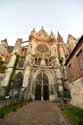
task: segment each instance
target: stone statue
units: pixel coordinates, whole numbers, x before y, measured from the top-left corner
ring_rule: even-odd
[[[56,69],[60,67],[59,63],[59,59],[56,57],[54,57],[51,61],[51,66],[52,66]]]
[[[7,39],[5,39],[1,41],[0,48],[0,60],[2,60],[4,62],[8,60],[9,55],[8,50],[8,46]]]
[[[26,64],[31,65],[32,63],[32,55],[31,51],[32,49],[32,45],[30,44],[27,50],[27,54],[25,62]]]
[[[20,56],[24,56],[25,52],[25,50],[22,46],[22,39],[17,39],[15,46],[15,47],[12,54],[16,53],[16,54]]]

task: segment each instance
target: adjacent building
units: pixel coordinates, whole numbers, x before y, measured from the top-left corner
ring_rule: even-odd
[[[71,98],[71,103],[77,106],[79,106],[83,108],[83,98],[82,100],[83,96],[83,36],[81,36],[81,37],[78,41],[78,42],[71,53],[70,54],[67,60],[66,61],[65,66],[66,64],[68,76],[70,89],[71,90],[71,94],[72,100]]]

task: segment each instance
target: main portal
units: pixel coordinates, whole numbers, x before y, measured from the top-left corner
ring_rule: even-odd
[[[39,73],[36,79],[36,83],[35,92],[35,100],[49,100],[49,81],[47,75],[45,73],[41,72],[40,75]]]

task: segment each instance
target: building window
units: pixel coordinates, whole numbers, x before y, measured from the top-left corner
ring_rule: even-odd
[[[70,63],[68,66],[68,72],[70,81],[71,80],[73,75],[72,72],[72,67]]]
[[[19,74],[18,72],[13,80],[12,88],[19,89],[22,87],[23,79],[23,75],[20,71]]]
[[[81,49],[80,51],[77,55],[77,59],[79,63],[81,69],[83,70],[83,51]]]
[[[23,67],[25,59],[24,58],[20,58],[18,63],[17,67],[21,67],[19,68]]]
[[[68,67],[69,73],[68,71],[69,77],[70,79],[71,77],[71,65],[70,63]]]

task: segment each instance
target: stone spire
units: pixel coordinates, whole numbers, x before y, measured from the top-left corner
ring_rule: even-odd
[[[68,39],[72,39],[71,38],[77,41],[77,40],[73,35],[69,34],[68,35]]]
[[[8,46],[7,39],[3,39],[5,40],[1,40],[0,49],[0,60],[4,61],[2,62],[8,61],[8,57],[9,55],[8,50]]]
[[[2,44],[5,48],[9,49],[8,48],[7,38],[3,39],[5,40],[1,40],[1,46]]]
[[[58,31],[57,42],[58,40],[58,51],[60,59],[64,60],[63,61],[63,65],[65,61],[65,44],[63,40],[63,38]]]
[[[31,42],[32,38],[36,36],[36,31],[34,27],[33,30],[32,29],[30,36],[29,34],[29,39]]]
[[[64,42],[63,38],[58,31],[58,35],[57,38],[58,42]]]
[[[43,32],[44,28],[43,25],[41,29],[42,29]]]
[[[50,40],[54,40],[55,38],[55,36],[53,32],[51,31],[49,38]]]
[[[35,28],[33,28],[33,31],[32,29],[31,34],[34,33],[35,33]]]

